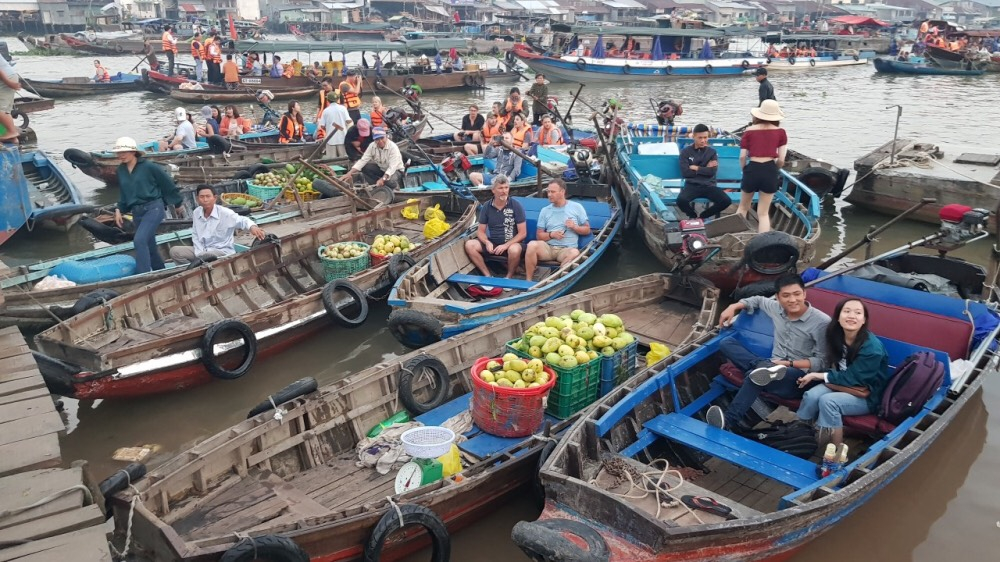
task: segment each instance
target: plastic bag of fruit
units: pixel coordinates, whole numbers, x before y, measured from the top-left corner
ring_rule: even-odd
[[[658,342],[650,342],[650,350],[646,355],[646,362],[647,366],[651,366],[666,358],[671,352],[667,346]]]
[[[429,221],[430,220],[436,218],[442,221],[446,220],[446,216],[444,212],[440,210],[440,204],[436,204],[434,207],[430,207],[425,210],[424,215],[424,219]]]
[[[433,239],[447,232],[450,228],[450,224],[446,223],[445,221],[435,217],[427,221],[426,222],[423,231],[424,236],[427,240]]]
[[[401,213],[404,218],[410,220],[414,220],[419,218],[419,200],[414,198],[407,201],[407,206],[402,209]]]

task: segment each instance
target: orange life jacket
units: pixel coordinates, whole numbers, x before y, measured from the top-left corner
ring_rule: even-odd
[[[216,42],[213,41],[208,48],[208,53],[213,63],[220,64],[222,59],[220,45]]]
[[[197,60],[202,58],[202,45],[198,40],[193,40],[191,44],[191,53],[192,57]]]
[[[208,37],[201,45],[201,58],[206,61],[209,60],[209,46],[213,41],[212,37]]]
[[[282,76],[285,78],[291,78],[294,74],[295,70],[292,64],[286,64],[283,69]]]
[[[100,76],[98,82],[110,82],[110,73],[105,67],[101,66],[96,66],[96,75]]]
[[[176,41],[173,37],[170,32],[164,31],[161,38],[162,44],[162,50],[165,52],[172,52],[176,54],[178,51],[176,44]]]
[[[504,127],[498,118],[496,126],[491,128],[487,121],[481,131],[482,137],[481,141],[484,143],[488,143],[496,136],[502,135],[504,131]]]
[[[373,110],[370,113],[370,122],[373,127],[381,127],[384,123],[383,113]]]
[[[301,141],[303,134],[303,125],[286,113],[281,119],[279,125],[279,143],[287,143],[295,141]]]
[[[505,108],[505,112],[508,116],[513,114],[519,112],[523,113],[523,108],[524,100],[523,98],[518,101],[517,105],[513,107],[509,99],[506,101]]]
[[[511,132],[513,139],[512,145],[516,148],[520,148],[526,145],[526,137],[530,142],[530,133],[531,129],[530,125],[525,124],[523,128],[519,129],[515,127]]]
[[[350,89],[345,93],[341,87],[341,92],[345,106],[350,110],[359,108],[361,105],[361,101],[358,90],[353,84],[348,81],[341,82],[341,86],[347,83]]]
[[[321,126],[317,123],[316,131],[314,137],[317,142],[325,138],[326,134],[325,129],[326,128]]]
[[[563,143],[561,132],[557,127],[553,127],[550,132],[546,132],[543,126],[539,131],[539,135],[538,144],[545,145],[562,145]]]

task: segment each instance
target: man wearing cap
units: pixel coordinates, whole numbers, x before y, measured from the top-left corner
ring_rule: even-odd
[[[362,156],[343,177],[344,181],[349,181],[355,172],[360,171],[365,177],[368,183],[373,183],[379,187],[386,185],[393,189],[401,187],[405,166],[400,151],[394,142],[386,138],[385,130],[381,127],[374,127],[372,131],[372,142]]]
[[[345,145],[345,139],[347,130],[353,123],[346,108],[340,104],[340,97],[339,92],[332,90],[327,93],[328,104],[320,116],[317,126],[323,130],[325,135],[330,137],[325,149],[326,158],[342,157],[346,156]]]
[[[196,148],[196,134],[194,125],[189,121],[187,111],[183,108],[177,108],[175,111],[175,117],[178,124],[173,137],[165,141],[160,141],[160,151],[188,149]],[[211,113],[211,109],[209,107],[209,117]]]
[[[207,184],[199,184],[196,191],[196,199],[199,206],[192,214],[192,246],[175,246],[170,248],[170,257],[179,264],[186,264],[198,259],[205,261],[235,253],[234,235],[237,230],[247,230],[259,240],[264,240],[265,232],[250,219],[239,215],[231,209],[216,204],[216,196],[211,186]]]
[[[776,100],[774,90],[772,84],[767,80],[768,72],[765,66],[756,68],[755,75],[756,79],[759,84],[759,105],[763,103],[766,100]]]
[[[352,162],[360,160],[372,142],[371,131],[371,124],[369,120],[362,118],[353,126],[349,127],[346,134],[344,143],[346,154]]]
[[[263,115],[260,123],[263,127],[269,124],[276,126],[279,122],[281,117],[279,113],[270,107],[269,104],[274,98],[273,93],[269,90],[262,90],[257,93],[256,97],[258,101],[258,105],[263,111]]]

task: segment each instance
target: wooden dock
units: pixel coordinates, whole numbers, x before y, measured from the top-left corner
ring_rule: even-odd
[[[37,562],[68,560],[83,562],[112,560],[104,526],[105,516],[93,498],[100,502],[96,487],[88,483],[82,463],[63,469],[58,434],[64,426],[25,340],[17,328],[0,329],[0,363],[4,364],[0,376],[0,561]]]

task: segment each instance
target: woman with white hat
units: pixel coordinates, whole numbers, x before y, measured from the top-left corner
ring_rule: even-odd
[[[745,130],[741,139],[740,165],[743,169],[741,188],[741,200],[736,213],[747,219],[753,201],[754,193],[758,194],[757,214],[758,218],[758,232],[762,233],[771,230],[769,214],[771,203],[780,183],[779,172],[784,164],[787,151],[787,134],[780,126],[780,121],[784,116],[777,101],[773,100],[764,100],[759,107],[751,109],[753,124]]]
[[[110,151],[115,152],[121,164],[117,167],[116,173],[120,188],[120,195],[115,214],[115,223],[120,229],[123,224],[122,212],[128,212],[132,214],[136,230],[134,237],[136,260],[136,274],[165,268],[156,244],[156,230],[165,217],[165,204],[172,204],[179,213],[183,212],[181,195],[169,174],[160,165],[142,158],[145,153],[138,148],[135,140],[128,137],[120,137]]]

